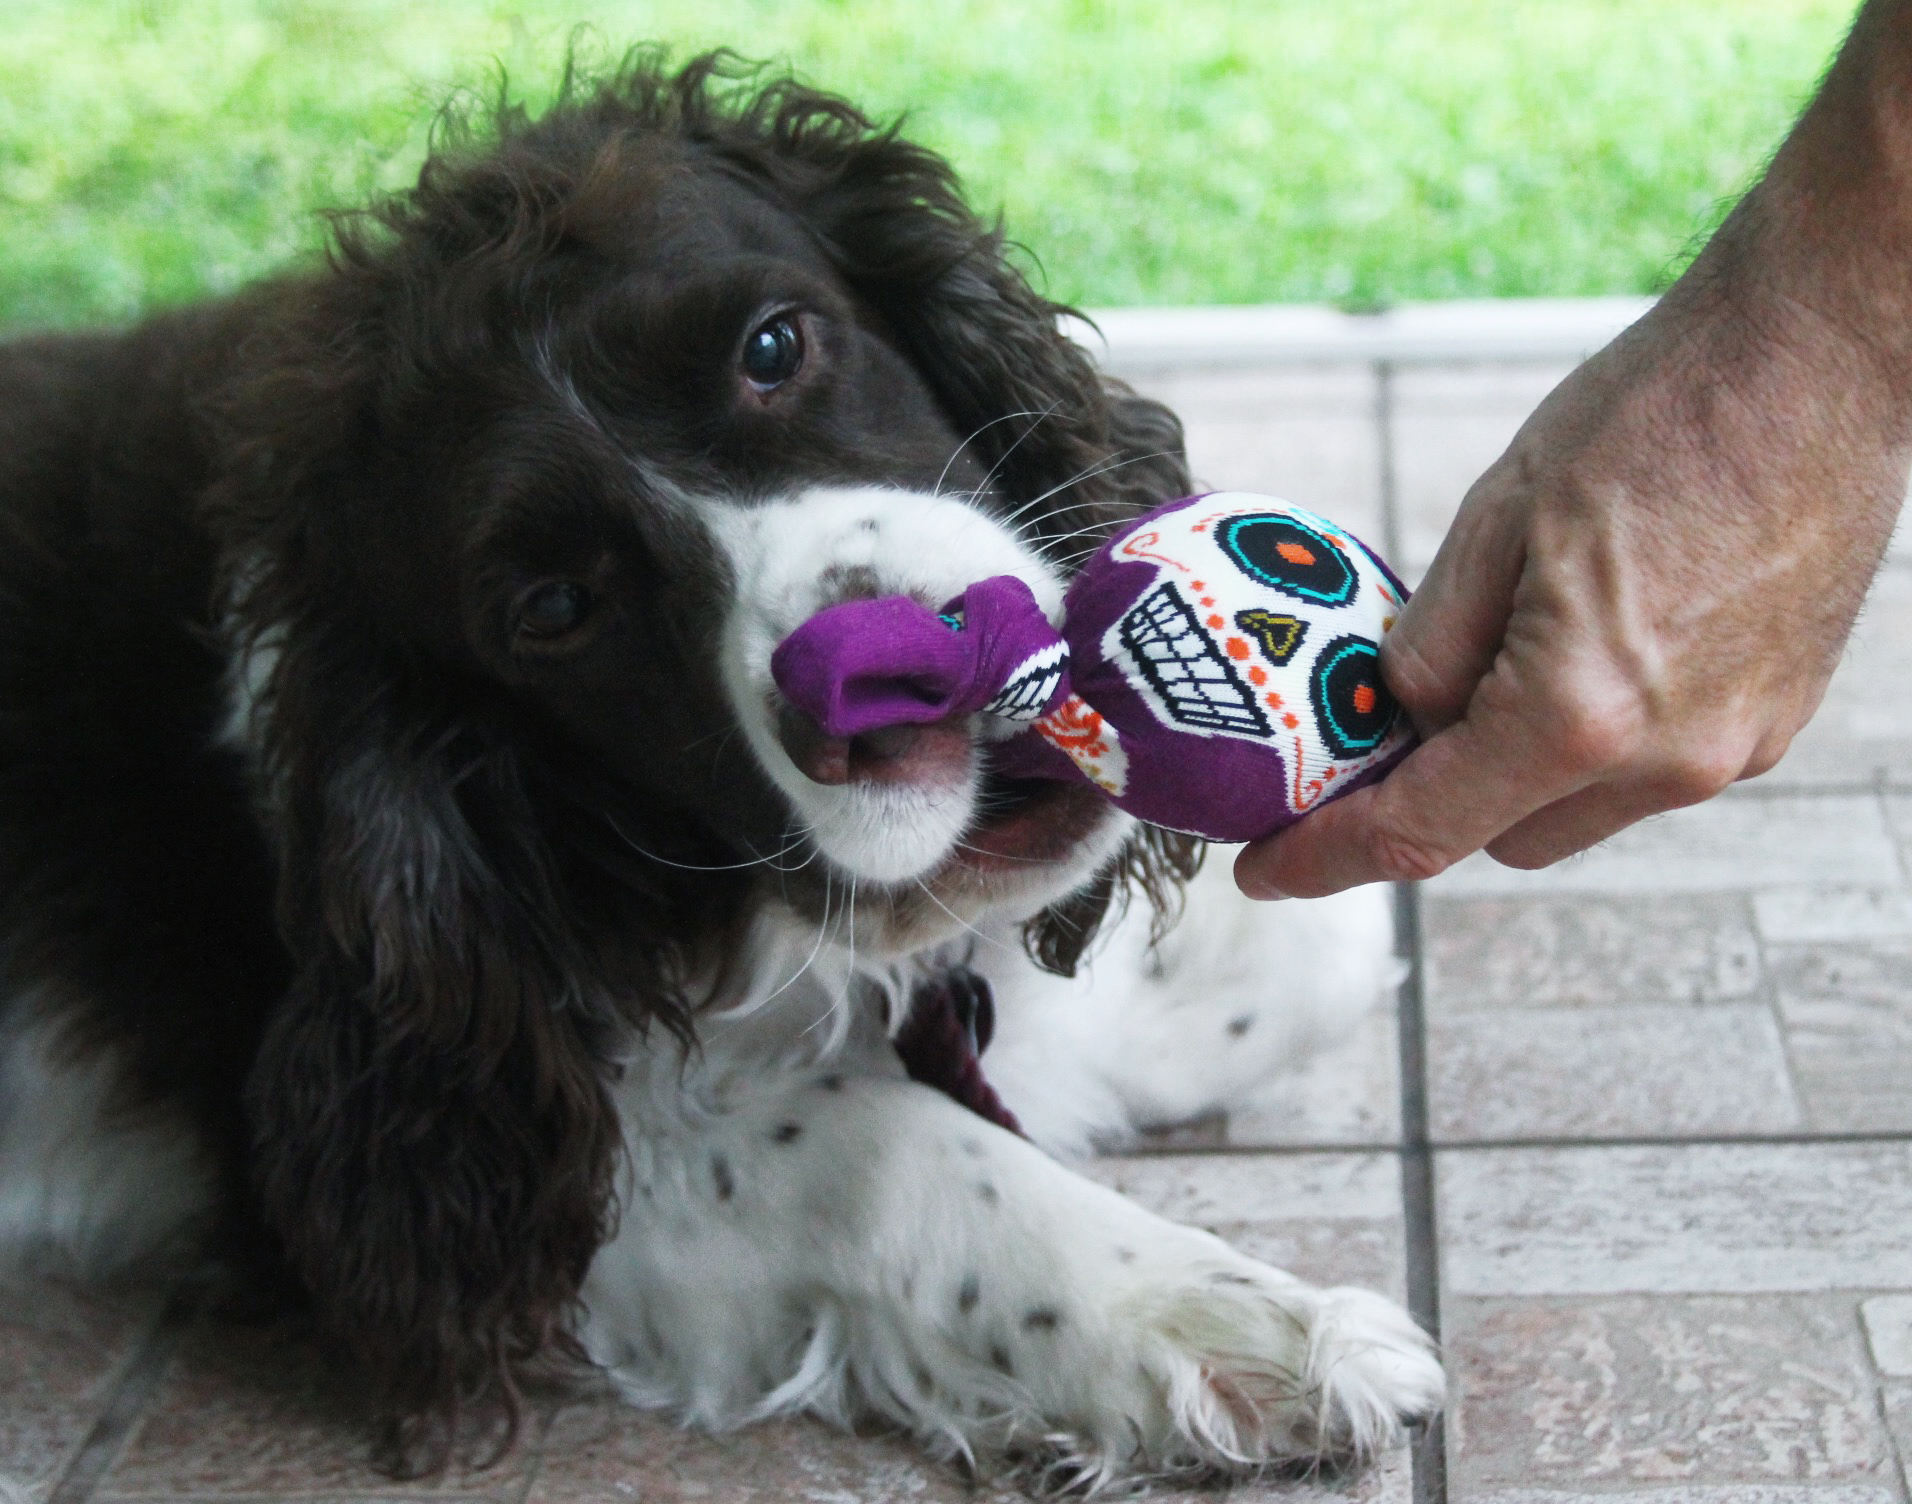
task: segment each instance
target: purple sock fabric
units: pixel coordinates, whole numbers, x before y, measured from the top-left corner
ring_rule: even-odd
[[[938,613],[906,596],[850,601],[821,611],[779,644],[772,657],[773,678],[788,699],[812,717],[830,736],[847,737],[892,725],[935,722],[952,715],[984,711],[1033,722],[1067,695],[1066,646],[1044,617],[1027,584],[1009,575],[979,581]]]
[[[997,767],[1013,776],[1087,779],[1140,819],[1224,841],[1254,840],[1389,772],[1413,745],[1413,734],[1379,674],[1378,646],[1407,598],[1401,582],[1366,546],[1329,521],[1283,501],[1247,493],[1218,493],[1171,502],[1124,528],[1088,562],[1069,587],[1060,637],[1048,626],[1026,585],[1008,576],[977,582],[940,614],[904,597],[851,602],[821,612],[786,639],[773,658],[773,676],[785,695],[835,736],[979,712],[1032,723],[1030,731],[992,748]]]

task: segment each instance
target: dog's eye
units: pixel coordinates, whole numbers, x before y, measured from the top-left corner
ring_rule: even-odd
[[[559,638],[579,626],[590,612],[595,599],[586,587],[574,581],[554,580],[536,586],[522,598],[517,614],[517,629],[521,634],[534,639]]]
[[[754,330],[745,341],[741,364],[747,379],[760,391],[768,391],[790,380],[802,365],[804,352],[803,341],[795,319],[788,315],[778,315]]]

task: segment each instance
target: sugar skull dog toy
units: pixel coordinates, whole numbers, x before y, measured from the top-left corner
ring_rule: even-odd
[[[815,614],[777,647],[771,671],[784,696],[832,737],[853,737],[891,727],[972,714],[996,717],[1006,738],[994,751],[995,766],[1009,776],[1091,781],[1127,812],[1163,826],[1227,842],[1258,839],[1389,771],[1411,747],[1414,733],[1378,674],[1378,647],[1407,598],[1404,586],[1381,560],[1341,527],[1287,502],[1249,493],[1213,493],[1169,503],[1126,527],[1099,550],[1068,587],[1060,629],[1051,626],[1025,583],[1008,574],[979,581],[938,611],[906,596],[848,601]]]

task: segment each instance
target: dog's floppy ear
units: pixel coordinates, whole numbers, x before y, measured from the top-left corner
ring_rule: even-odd
[[[613,1051],[631,1023],[671,1011],[668,988],[622,965],[616,994],[584,939],[604,904],[560,864],[576,854],[551,832],[564,813],[550,771],[482,684],[395,642],[365,577],[364,501],[391,460],[380,413],[381,338],[374,301],[356,292],[350,262],[329,278],[279,289],[274,317],[213,412],[224,466],[204,505],[226,548],[231,621],[255,696],[248,730],[279,861],[280,925],[296,977],[268,1024],[248,1088],[260,1204],[325,1332],[368,1383],[388,1466],[427,1470],[447,1458],[460,1415],[515,1418],[513,1363],[557,1346],[592,1255],[607,1234],[621,1134],[608,1089]],[[619,934],[642,957],[641,924]]]
[[[1055,541],[1066,558],[1084,528],[1107,525],[1189,491],[1180,423],[1169,409],[1100,374],[1086,351],[1063,333],[1058,320],[1073,311],[1038,294],[1012,259],[1000,227],[983,224],[969,211],[947,162],[888,133],[872,133],[843,153],[825,186],[806,197],[802,207],[850,284],[879,311],[983,467],[1021,514],[1032,542]],[[802,140],[803,126],[790,123],[785,134]],[[803,118],[794,102],[784,112]]]
[[[282,814],[283,923],[298,964],[297,980],[270,1023],[249,1087],[262,1203],[329,1336],[373,1383],[384,1460],[400,1472],[433,1468],[444,1461],[462,1410],[515,1419],[513,1363],[564,1344],[566,1320],[592,1255],[608,1232],[620,1130],[606,1085],[616,1026],[602,997],[593,997],[590,960],[571,943],[560,887],[513,746],[474,724],[407,716],[386,685],[353,697],[349,663],[308,663],[294,630],[274,675],[271,767]]]

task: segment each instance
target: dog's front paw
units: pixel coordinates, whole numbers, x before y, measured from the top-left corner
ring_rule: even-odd
[[[1378,1294],[1355,1288],[1314,1290],[1245,1260],[1237,1267],[1210,1271],[1202,1285],[1170,1293],[1142,1318],[1158,1349],[1148,1365],[1165,1393],[1172,1431],[1157,1444],[1170,1467],[1190,1461],[1228,1468],[1285,1460],[1366,1462],[1400,1440],[1403,1424],[1431,1415],[1440,1405],[1445,1382],[1428,1340],[1403,1310]]]
[[[1444,1377],[1429,1340],[1402,1309],[1379,1295],[1355,1288],[1315,1289],[1215,1244],[1212,1256],[1176,1266],[1161,1283],[1140,1280],[1110,1308],[1111,1344],[1084,1412],[1094,1417],[1065,1468],[1083,1483],[1124,1473],[1237,1472],[1285,1462],[1306,1467],[1368,1461],[1400,1441],[1406,1424],[1432,1415],[1443,1401]]]

